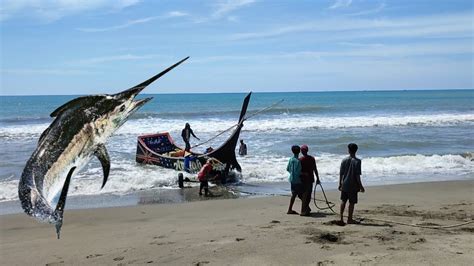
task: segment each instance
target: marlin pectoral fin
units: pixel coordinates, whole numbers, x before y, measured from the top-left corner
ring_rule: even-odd
[[[110,167],[110,161],[108,153],[104,144],[99,144],[94,154],[95,154],[101,163],[103,170],[104,177],[102,187],[101,185],[101,189],[104,187],[107,181],[109,175]]]
[[[71,178],[73,173],[76,168],[77,167],[72,167],[69,172],[66,179],[62,189],[58,203],[55,210],[55,214],[57,215],[56,228],[57,236],[59,240],[60,237],[60,231],[62,226],[63,220],[64,207],[65,207],[68,190]]]

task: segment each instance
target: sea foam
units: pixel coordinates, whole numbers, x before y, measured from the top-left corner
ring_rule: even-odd
[[[244,123],[245,130],[263,132],[267,132],[297,130],[314,128],[327,129],[331,129],[365,127],[391,127],[414,126],[431,126],[454,125],[462,123],[466,123],[470,124],[474,123],[474,113],[467,114],[442,114],[420,115],[401,115],[379,116],[339,116],[335,117],[295,115],[289,116],[266,116],[263,118],[250,119]],[[235,124],[237,121],[226,119],[166,119],[154,117],[149,118],[131,119],[120,128],[115,134],[133,134],[135,135],[165,131],[172,132],[180,132],[185,123],[189,122],[195,132],[209,133],[222,131]],[[50,124],[31,124],[29,125],[9,125],[0,127],[0,138],[26,138],[41,134]]]
[[[366,182],[391,183],[423,180],[427,175],[434,180],[450,180],[470,178],[474,178],[474,161],[461,155],[421,155],[409,155],[386,157],[372,157],[362,158],[362,180]],[[131,160],[112,158],[112,165],[107,185],[101,190],[103,174],[99,163],[92,162],[72,179],[69,194],[74,195],[116,194],[120,195],[153,188],[177,188],[177,171],[149,165],[140,165]],[[288,175],[286,168],[288,157],[255,155],[238,158],[243,170],[239,181],[246,183],[259,183],[286,182]],[[322,182],[337,182],[339,177],[339,170],[340,162],[345,156],[330,154],[317,155],[317,165]],[[17,200],[18,180],[0,181],[0,201]],[[185,177],[194,178],[196,176],[185,173]]]

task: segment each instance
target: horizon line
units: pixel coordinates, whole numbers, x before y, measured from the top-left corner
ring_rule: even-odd
[[[164,94],[168,95],[191,94],[244,94],[249,92],[256,93],[316,93],[339,92],[388,92],[411,91],[445,91],[468,90],[474,90],[474,88],[420,88],[415,89],[390,89],[386,90],[376,89],[366,89],[362,90],[358,89],[349,90],[308,90],[286,91],[251,91],[253,90],[245,91],[240,91],[218,92],[207,92],[203,91],[199,92],[173,92],[151,93],[142,93],[139,95],[149,95]],[[98,93],[96,94],[0,94],[0,97],[27,96],[75,96],[98,95],[109,95],[115,93]]]

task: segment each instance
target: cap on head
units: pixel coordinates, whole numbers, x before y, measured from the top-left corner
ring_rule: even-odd
[[[348,144],[348,149],[350,153],[355,154],[357,152],[358,148],[357,144],[353,143],[349,143],[351,144]]]
[[[301,146],[301,152],[308,152],[309,149],[307,145],[305,145],[305,144]]]

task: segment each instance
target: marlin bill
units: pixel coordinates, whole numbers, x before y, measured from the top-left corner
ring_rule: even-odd
[[[79,97],[72,100],[59,107],[50,116],[55,118],[51,124],[41,135],[35,150],[27,162],[20,179],[18,191],[22,207],[27,214],[41,221],[55,224],[58,239],[63,221],[63,216],[69,185],[72,177],[83,168],[92,157],[97,157],[102,165],[103,176],[102,189],[106,184],[110,169],[110,160],[105,144],[106,140],[138,109],[152,98],[147,98],[139,100],[133,100],[141,91],[156,80],[189,58],[186,57],[153,77],[129,89],[116,94],[108,95],[95,95]]]

